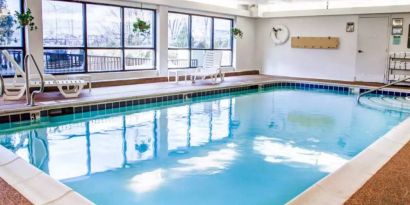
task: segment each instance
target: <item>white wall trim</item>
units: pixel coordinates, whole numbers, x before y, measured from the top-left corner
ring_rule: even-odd
[[[178,8],[196,11],[202,11],[227,15],[241,16],[246,17],[250,17],[251,15],[249,11],[244,9],[239,9],[224,7],[213,5],[195,2],[186,1],[180,0],[137,0],[139,1],[133,0],[123,0],[125,1],[151,4],[160,5],[166,6],[174,8]]]
[[[265,12],[259,17],[264,18],[272,18],[291,17],[295,17],[318,16],[324,16],[339,15],[343,15],[376,14],[381,14],[404,13],[408,13],[410,10],[410,5],[402,5],[400,6],[389,6],[367,7],[346,8],[330,9],[303,10],[295,11],[291,11],[269,12]]]

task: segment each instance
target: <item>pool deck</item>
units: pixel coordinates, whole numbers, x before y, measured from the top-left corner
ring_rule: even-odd
[[[31,107],[27,105],[25,99],[17,101],[5,101],[0,98],[0,115],[39,109],[69,106],[84,104],[121,100],[129,98],[136,98],[146,96],[152,96],[167,95],[171,93],[189,92],[201,90],[225,88],[250,84],[257,84],[275,80],[278,79],[271,76],[261,75],[244,75],[240,76],[226,77],[224,83],[212,84],[210,80],[202,81],[198,81],[194,84],[188,82],[180,81],[179,83],[171,82],[166,82],[152,83],[133,85],[112,86],[108,87],[93,88],[92,92],[88,92],[88,89],[84,89],[78,98],[65,99],[59,92],[47,92],[36,96],[36,107]]]
[[[169,94],[169,93],[188,92],[211,89],[232,87],[246,85],[255,85],[278,81],[296,81],[339,84],[347,85],[351,86],[370,87],[380,86],[381,84],[323,80],[294,78],[287,78],[263,75],[243,75],[239,76],[227,77],[223,83],[212,85],[209,81],[199,82],[193,85],[189,82],[180,82],[177,84],[174,82],[163,82],[133,85],[128,85],[94,88],[90,94],[87,90],[84,90],[80,97],[75,99],[65,99],[57,92],[49,92],[38,95],[36,102],[38,106],[32,107],[25,105],[25,100],[15,101],[6,101],[0,100],[0,115],[19,112],[49,108],[60,107],[124,99],[125,98]],[[323,194],[323,189],[320,184],[326,188],[326,183],[320,182],[310,188],[311,196],[325,199],[329,196],[336,196],[337,200],[326,204],[342,204],[347,200],[346,204],[410,204],[410,176],[408,170],[410,170],[410,145],[409,140],[397,139],[397,135],[402,135],[403,130],[408,130],[410,124],[408,119],[400,128],[392,130],[393,134],[386,137],[388,142],[395,142],[400,141],[400,143],[395,143],[395,152],[389,154],[381,153],[386,147],[379,144],[386,143],[386,139],[375,142],[368,151],[373,153],[372,157],[378,156],[384,159],[376,165],[370,166],[374,171],[368,171],[366,175],[367,179],[363,181],[364,178],[360,181],[359,186],[352,189],[358,191],[353,196],[349,194],[343,197],[326,193]],[[16,186],[0,178],[0,204],[31,204],[13,188]],[[350,168],[348,165],[347,168],[342,169],[326,178],[334,178]],[[1,175],[1,169],[20,160],[12,159],[14,160],[0,165],[0,177]],[[368,155],[360,154],[357,158],[364,160],[372,160]],[[309,194],[298,199],[303,199],[303,204],[308,204]],[[401,89],[410,90],[408,87],[395,87]],[[342,186],[345,183],[341,182],[338,186]],[[67,192],[70,196],[74,192]],[[337,183],[338,180],[332,180]]]

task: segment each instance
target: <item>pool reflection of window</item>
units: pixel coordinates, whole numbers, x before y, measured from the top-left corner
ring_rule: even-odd
[[[167,112],[168,118],[168,150],[174,150],[188,147],[188,118],[189,106],[180,106],[182,107],[177,107],[169,108]]]
[[[286,164],[290,166],[312,166],[316,167],[321,171],[327,173],[333,172],[345,164],[348,160],[341,157],[335,154],[306,149],[295,145],[292,143],[286,143],[279,139],[261,136],[256,138],[254,142],[253,149],[265,157],[264,160],[271,163],[277,163]]]
[[[49,162],[48,164],[49,174],[53,177],[57,179],[65,179],[85,175],[88,173],[87,160],[87,142],[85,130],[85,123],[80,123],[78,124],[74,124],[70,127],[71,124],[47,129],[48,146],[49,154]],[[41,136],[41,133],[38,134]]]
[[[191,131],[190,144],[192,146],[198,146],[203,145],[209,142],[211,138],[210,133],[211,135],[211,118],[210,114],[212,109],[212,104],[208,102],[204,102],[204,103],[195,104],[191,105],[191,124],[190,133]]]
[[[122,153],[123,146],[122,142],[123,142],[122,136],[123,132],[123,116],[113,117],[105,119],[101,119],[90,121],[90,137],[91,167],[91,172],[96,172],[105,171],[114,168],[121,167],[123,163],[123,151]]]
[[[173,180],[178,180],[185,177],[190,176],[195,172],[195,174],[202,175],[211,175],[220,173],[229,168],[234,160],[240,155],[236,149],[237,144],[229,143],[230,144],[223,145],[218,149],[201,154],[202,155],[178,160],[176,164],[171,166],[163,166],[163,168],[155,168],[154,170],[138,173],[129,180],[129,188],[137,193],[141,193],[153,191],[158,188],[166,182]]]
[[[126,162],[134,162],[136,161],[150,159],[154,157],[154,146],[155,140],[153,135],[154,133],[154,123],[155,111],[148,111],[150,112],[145,112],[128,115],[125,117],[125,121],[126,129],[124,130],[126,138]]]
[[[48,140],[62,140],[77,137],[85,136],[85,123],[72,123],[74,124],[69,124],[52,127],[48,127],[47,130],[47,136]]]
[[[0,146],[3,146],[8,149],[14,152],[19,156],[24,159],[24,160],[29,161],[29,154],[27,149],[29,138],[29,132],[24,131],[24,132],[14,134],[4,135],[4,136],[0,138]]]
[[[229,98],[224,100],[216,101],[213,102],[212,107],[212,140],[217,140],[222,139],[229,136],[229,120],[230,106],[230,102]]]
[[[148,111],[131,114],[95,119],[89,121],[67,124],[21,132],[1,139],[0,143],[4,146],[8,146],[17,154],[53,177],[59,179],[70,179],[95,173],[123,167],[128,164],[143,160],[154,159],[157,155],[157,149],[161,148],[165,151],[170,151],[181,148],[185,149],[191,146],[201,146],[206,145],[214,140],[222,139],[230,135],[229,125],[232,118],[232,100],[227,99],[216,102],[204,102],[191,104],[178,107],[167,108],[167,115],[159,115],[160,111]],[[166,146],[159,147],[160,137],[168,137]],[[168,128],[168,135],[158,136],[163,128]],[[165,124],[161,124],[162,117],[169,122]]]

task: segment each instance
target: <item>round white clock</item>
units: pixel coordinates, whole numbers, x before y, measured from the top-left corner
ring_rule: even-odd
[[[276,45],[281,45],[287,42],[289,38],[290,32],[289,34],[289,29],[284,25],[274,25],[271,29],[270,36],[272,40],[275,44]]]

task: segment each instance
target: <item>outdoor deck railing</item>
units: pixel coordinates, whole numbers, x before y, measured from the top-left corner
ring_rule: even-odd
[[[73,73],[78,73],[85,72],[84,65],[85,62],[84,55],[80,54],[73,54],[44,52],[44,65],[46,73],[54,74]],[[87,59],[88,69],[89,72],[101,72],[118,71],[122,70],[122,57],[88,55]],[[135,58],[125,57],[125,67],[132,67],[133,69],[153,67],[153,60],[148,58]],[[194,59],[190,60],[186,59],[173,59],[168,61],[171,68],[185,67],[198,67],[198,59]],[[14,75],[14,70],[4,57],[0,56],[0,73],[4,76],[10,76]],[[21,64],[23,59],[22,52],[20,51],[10,51],[10,54],[16,59],[17,63]]]
[[[7,60],[4,55],[0,55],[0,74],[3,76],[13,76],[14,74],[14,70],[11,66],[11,63],[7,61]],[[22,65],[23,58],[23,54],[22,51],[10,50],[9,51],[10,55],[15,59],[18,64]]]

